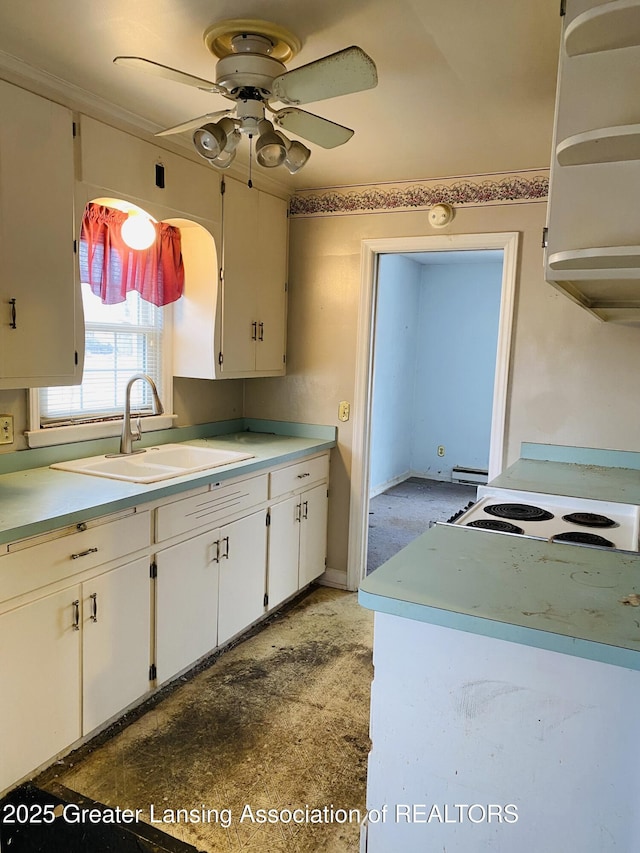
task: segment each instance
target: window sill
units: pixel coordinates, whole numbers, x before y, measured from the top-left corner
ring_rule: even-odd
[[[45,429],[29,430],[25,432],[26,441],[29,448],[38,448],[73,443],[88,440],[119,436],[122,431],[122,420],[57,427]],[[177,415],[171,414],[164,414],[141,418],[142,433],[172,428]]]

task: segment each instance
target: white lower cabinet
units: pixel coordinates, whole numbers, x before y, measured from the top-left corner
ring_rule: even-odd
[[[150,590],[149,561],[146,556],[82,584],[82,638],[83,642],[82,677],[83,707],[83,734],[87,734],[142,696],[149,688],[150,630]]]
[[[327,525],[329,460],[327,453],[277,470],[270,474],[270,493],[272,501],[269,507],[270,522],[268,548],[267,591],[268,609],[272,609],[317,578],[325,571]]]
[[[80,633],[73,628],[79,621],[81,587],[77,585],[0,615],[0,656],[3,688],[0,692],[0,730],[2,741],[0,752],[0,792],[74,742],[81,734],[81,688],[79,676],[81,657]]]
[[[220,540],[221,541],[219,575],[218,624],[218,644],[222,645],[261,617],[264,612],[266,549],[266,512],[262,510],[232,523],[220,529]]]
[[[299,588],[302,588],[325,572],[328,498],[327,485],[323,484],[305,492],[301,496],[302,500],[300,530]]]
[[[157,682],[161,684],[217,646],[218,564],[218,530],[212,530],[158,552],[155,560],[157,568],[156,589],[156,658]]]

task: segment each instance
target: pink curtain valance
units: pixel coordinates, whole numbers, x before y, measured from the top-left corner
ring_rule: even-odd
[[[122,226],[128,215],[122,211],[93,203],[86,205],[82,223],[79,256],[81,280],[89,284],[93,293],[100,298],[104,304],[114,304],[124,301],[128,292],[136,290],[144,300],[160,306],[174,302],[182,295],[184,286],[184,270],[182,257],[180,232],[178,228],[165,223],[153,223],[156,231],[156,239],[149,249],[138,250],[132,249],[124,243],[121,233]]]

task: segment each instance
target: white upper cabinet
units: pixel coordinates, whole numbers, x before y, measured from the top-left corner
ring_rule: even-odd
[[[0,258],[0,388],[19,388],[73,384],[80,381],[84,332],[74,250],[74,143],[72,114],[68,109],[0,80]]]
[[[220,212],[219,176],[212,167],[202,165],[127,133],[83,115],[80,123],[81,181],[89,186],[106,190],[115,195],[138,200],[144,208],[145,203],[164,207],[187,216],[219,222]]]
[[[196,378],[241,378],[284,375],[286,371],[286,293],[288,221],[286,201],[233,179],[225,178],[222,195],[222,251],[219,260],[219,278],[211,276],[212,262],[205,257],[206,246],[185,256],[185,296],[176,306],[174,321],[174,375]]]
[[[560,57],[545,259],[545,278],[601,320],[640,325],[640,233],[637,223],[637,189],[640,179],[640,103],[637,94],[640,83],[640,0],[611,0],[597,3],[592,0],[567,0]]]

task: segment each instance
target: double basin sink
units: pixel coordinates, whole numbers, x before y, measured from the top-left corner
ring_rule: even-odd
[[[167,444],[161,446],[148,448],[144,451],[131,454],[115,456],[99,456],[51,464],[51,468],[137,483],[149,483],[210,469],[252,458],[253,454],[235,451],[181,444]]]

